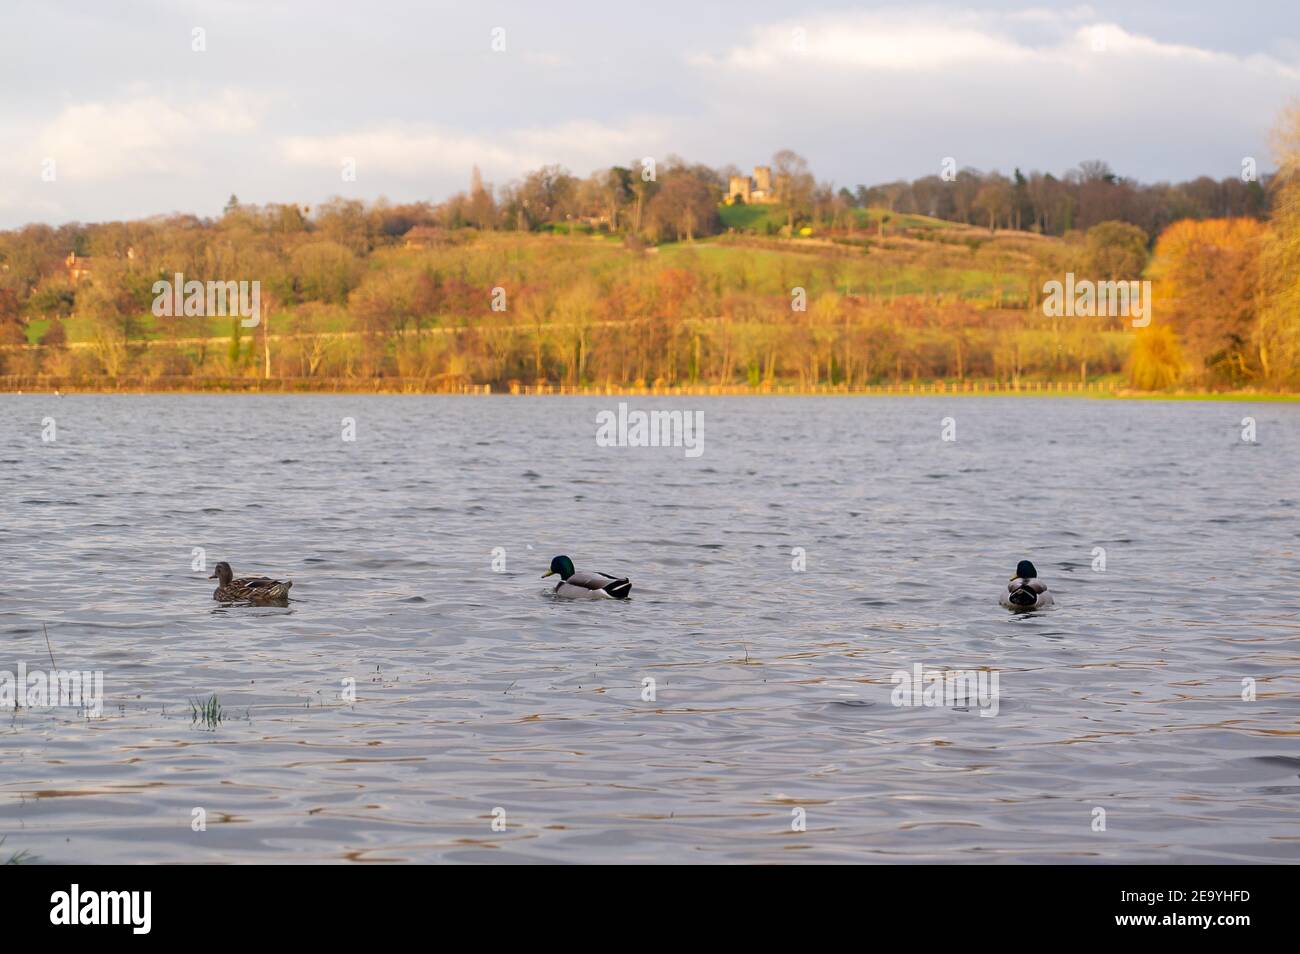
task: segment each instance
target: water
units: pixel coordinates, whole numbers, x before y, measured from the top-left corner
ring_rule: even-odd
[[[703,410],[705,450],[597,447],[595,415],[619,399],[344,396],[0,396],[0,666],[103,670],[104,714],[32,708],[0,713],[0,852],[29,851],[46,861],[136,862],[543,861],[1210,861],[1300,861],[1300,591],[1296,588],[1300,405],[1009,399],[627,399],[632,406]],[[892,705],[893,673],[914,667],[998,670],[998,708]],[[631,602],[556,603],[539,577],[558,552],[581,567],[629,574]],[[295,580],[288,608],[220,608],[207,578],[215,561]],[[1058,599],[1055,611],[1013,617],[995,601],[1019,558],[1032,558]],[[190,700],[216,694],[225,716],[214,725],[193,718]],[[1256,418],[1258,443],[1241,440],[1243,416]],[[941,441],[942,417],[955,419],[956,442]],[[193,547],[206,549],[207,571],[191,570]],[[341,440],[342,418],[355,418],[356,441]],[[43,418],[53,417],[57,440],[42,442]],[[1256,700],[1243,701],[1243,679],[1255,679]]]

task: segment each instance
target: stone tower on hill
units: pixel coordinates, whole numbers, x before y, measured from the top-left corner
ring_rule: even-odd
[[[753,176],[730,176],[728,187],[727,204],[733,204],[739,201],[744,204],[773,204],[778,200],[772,186],[772,176],[770,166],[754,166]]]

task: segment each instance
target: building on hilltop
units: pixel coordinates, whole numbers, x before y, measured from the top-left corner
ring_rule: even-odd
[[[75,284],[83,278],[89,278],[91,274],[91,258],[77,255],[75,251],[71,251],[65,259],[65,265],[71,282]]]
[[[753,176],[732,176],[729,180],[726,204],[733,204],[737,202],[744,204],[772,204],[778,201],[772,182],[771,168],[767,166],[754,166]]]

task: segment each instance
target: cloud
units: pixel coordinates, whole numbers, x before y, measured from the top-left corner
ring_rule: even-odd
[[[809,157],[818,173],[836,181],[871,182],[923,175],[938,168],[940,157],[953,156],[963,165],[1008,172],[1014,167],[1062,172],[1086,158],[1105,157],[1120,173],[1144,179],[1236,175],[1243,156],[1265,156],[1264,135],[1300,76],[1295,66],[1261,52],[1228,52],[1154,37],[1097,18],[1090,9],[993,11],[951,7],[823,14],[764,23],[691,60],[701,83],[751,141],[767,132],[769,148],[790,144]],[[733,105],[740,96],[753,105],[738,112]]]
[[[704,56],[696,59],[698,66],[719,65],[743,70],[774,71],[836,68],[925,71],[962,63],[1017,62],[1032,55],[1009,38],[981,26],[972,14],[945,23],[897,12],[887,12],[784,21],[754,28],[750,43],[736,47],[719,57]]]
[[[255,96],[231,90],[223,90],[191,100],[169,100],[157,95],[144,95],[114,100],[98,100],[69,104],[50,120],[13,130],[11,156],[19,161],[29,176],[38,177],[41,163],[53,158],[58,177],[81,182],[100,182],[143,174],[158,175],[193,173],[201,167],[200,158],[215,137],[247,136],[256,130],[261,109]]]
[[[528,170],[546,164],[559,163],[582,175],[600,166],[628,162],[632,157],[650,154],[668,145],[663,123],[647,118],[610,125],[580,119],[545,127],[533,127],[496,134],[486,134],[415,123],[393,124],[352,132],[311,136],[300,135],[283,137],[277,143],[279,157],[287,164],[318,168],[340,168],[344,159],[354,159],[359,175],[380,174],[411,178],[448,173],[463,181],[474,164],[490,176],[513,178]]]
[[[1059,76],[1096,69],[1099,56],[1142,61],[1152,69],[1177,62],[1223,70],[1258,71],[1286,80],[1300,79],[1300,70],[1263,54],[1243,57],[1137,35],[1116,24],[1094,20],[1088,7],[1056,12],[1039,8],[1003,13],[954,8],[901,8],[849,14],[830,14],[790,19],[752,28],[749,41],[718,54],[701,54],[692,59],[696,66],[788,75],[831,70],[926,73],[961,68],[1002,71],[1014,66],[1027,82],[1043,74]]]
[[[217,158],[242,144],[253,143],[267,105],[264,98],[242,90],[222,89],[190,96],[166,96],[130,88],[117,97],[69,102],[47,117],[30,114],[7,118],[0,129],[0,209],[9,222],[38,219],[48,221],[86,218],[87,210],[115,203],[124,185],[139,195],[159,194],[162,181],[189,182],[210,175]]]
[[[818,176],[843,185],[926,175],[947,155],[975,168],[1064,171],[1083,159],[1104,158],[1120,173],[1147,180],[1236,175],[1243,156],[1266,157],[1266,132],[1298,80],[1294,13],[1253,24],[1239,13],[1169,7],[1178,17],[1106,3],[1107,16],[1085,5],[1053,9],[1043,0],[1008,10],[1000,0],[929,0],[931,4],[801,15],[796,6],[751,5],[745,18],[696,4],[687,20],[669,4],[629,33],[603,17],[557,16],[540,8],[513,21],[510,54],[490,54],[479,15],[412,5],[409,18],[379,20],[341,1],[332,10],[353,28],[340,30],[335,20],[241,14],[209,34],[209,53],[194,55],[186,33],[163,21],[73,18],[59,5],[32,5],[0,39],[0,76],[15,80],[42,69],[39,51],[57,40],[73,44],[62,69],[0,108],[0,224],[133,217],[176,210],[216,215],[231,192],[247,202],[317,201],[339,192],[357,198],[438,199],[466,186],[472,165],[499,185],[543,164],[559,163],[580,176],[603,166],[676,153],[695,161],[748,166],[787,146],[807,156]],[[273,45],[293,29],[304,55],[286,61]],[[40,179],[46,157],[57,161],[57,183]],[[356,182],[339,177],[344,158],[356,160]],[[140,56],[118,55],[131,42]]]

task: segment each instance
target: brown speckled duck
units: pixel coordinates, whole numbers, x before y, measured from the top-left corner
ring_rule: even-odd
[[[245,602],[257,604],[282,604],[287,602],[289,589],[293,586],[292,581],[279,581],[264,577],[254,577],[234,579],[232,570],[229,564],[223,561],[216,565],[214,574],[208,579],[216,579],[220,582],[213,595],[214,599],[221,602]]]

